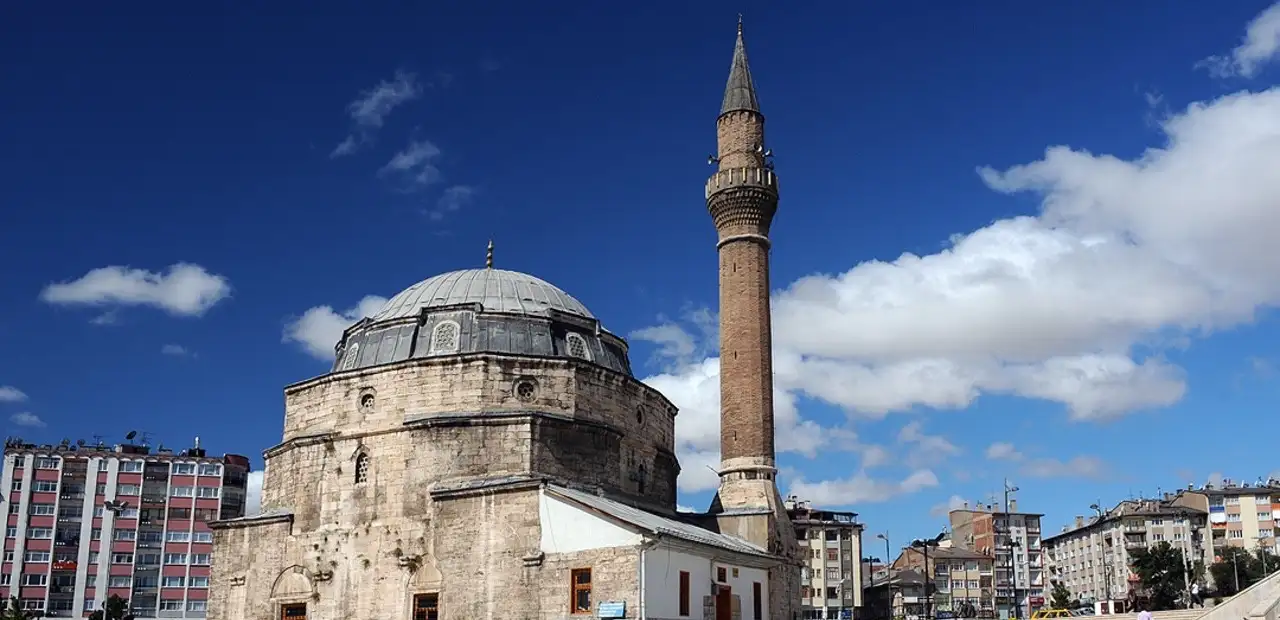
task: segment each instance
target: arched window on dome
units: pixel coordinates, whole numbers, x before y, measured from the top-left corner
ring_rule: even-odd
[[[370,462],[370,458],[367,453],[362,452],[357,457],[355,463],[355,473],[354,478],[355,484],[360,485],[366,482],[369,478]]]
[[[590,361],[592,360],[591,352],[586,340],[581,335],[574,333],[568,333],[566,336],[566,347],[568,355],[574,357]]]
[[[349,370],[355,367],[358,359],[359,347],[359,343],[352,343],[345,355],[340,370]]]
[[[433,328],[429,350],[430,354],[447,354],[459,352],[459,337],[460,327],[458,323],[454,321],[442,321]]]

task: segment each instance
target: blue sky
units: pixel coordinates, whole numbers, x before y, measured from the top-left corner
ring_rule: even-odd
[[[1250,479],[1280,470],[1274,453],[1280,243],[1280,89],[1273,89],[1280,12],[1258,3],[1133,2],[835,3],[450,3],[417,6],[274,3],[272,10],[155,4],[11,7],[0,29],[0,220],[0,409],[11,433],[41,441],[145,431],[156,442],[183,448],[198,434],[211,450],[253,457],[280,439],[283,386],[326,371],[328,350],[344,324],[420,278],[483,264],[485,241],[495,239],[497,265],[542,276],[580,298],[612,331],[629,337],[638,372],[681,406],[682,505],[706,506],[716,449],[715,278],[714,234],[701,195],[738,12],[744,13],[748,48],[783,191],[773,253],[782,491],[860,512],[872,532],[891,526],[894,539],[929,534],[947,503],[987,498],[1011,477],[1022,505],[1061,525],[1090,505],[1221,476]]]

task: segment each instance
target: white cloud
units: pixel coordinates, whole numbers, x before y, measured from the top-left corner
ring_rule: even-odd
[[[34,428],[43,428],[48,425],[37,415],[29,412],[20,412],[11,415],[9,419],[11,423],[20,426]]]
[[[161,351],[162,354],[171,356],[180,357],[195,356],[191,351],[180,345],[174,344],[167,344],[162,346]]]
[[[694,513],[700,512],[699,511],[691,507],[686,506],[678,504],[676,508],[677,512]]]
[[[475,197],[476,189],[470,186],[462,185],[454,185],[444,190],[434,209],[428,212],[429,218],[434,221],[438,221],[470,204]]]
[[[413,191],[432,185],[440,180],[441,174],[435,163],[442,152],[437,146],[427,140],[415,140],[398,152],[377,172],[381,176],[394,176],[404,181],[406,190]]]
[[[893,482],[874,479],[864,473],[859,473],[845,479],[808,482],[801,478],[794,481],[788,493],[822,506],[846,506],[858,504],[883,502],[898,496],[917,492],[923,489],[938,486],[938,479],[931,470],[923,469],[913,472],[901,481]]]
[[[937,465],[951,457],[960,453],[960,449],[944,437],[937,435],[928,435],[923,432],[923,424],[918,421],[912,421],[903,427],[898,434],[898,442],[907,446],[906,463],[911,468],[921,468]]]
[[[5,385],[0,385],[0,402],[21,402],[28,399],[27,395],[16,387]]]
[[[420,96],[422,92],[422,87],[413,73],[397,71],[391,81],[385,80],[363,93],[348,105],[347,109],[355,129],[331,152],[331,157],[338,157],[354,153],[371,140],[374,132],[382,126],[386,117],[397,107]]]
[[[951,511],[964,509],[971,504],[962,497],[958,495],[951,495],[947,501],[934,505],[930,510],[931,516],[939,517],[940,516],[947,516]]]
[[[985,454],[988,459],[997,460],[1020,460],[1024,457],[1011,443],[1003,442],[997,442],[990,445],[987,449]]]
[[[370,295],[360,300],[354,307],[340,313],[327,305],[312,307],[299,316],[292,319],[285,325],[282,342],[299,344],[309,354],[321,360],[333,360],[336,347],[345,329],[360,319],[373,315],[383,307],[388,300],[382,297]]]
[[[1018,463],[1018,470],[1022,475],[1037,478],[1074,477],[1100,479],[1105,477],[1108,471],[1105,462],[1098,457],[1086,455],[1077,456],[1065,461],[1048,457],[1029,457],[1009,442],[995,442],[987,448],[985,454],[988,459]]]
[[[224,276],[209,273],[203,266],[185,263],[171,265],[164,274],[122,266],[111,266],[94,269],[74,281],[50,284],[41,292],[40,299],[54,305],[112,306],[152,306],[177,316],[200,316],[220,301],[230,296],[232,287]]]
[[[245,516],[253,516],[261,513],[262,488],[264,471],[252,471],[247,475],[246,490],[246,501]]]
[[[1248,24],[1242,42],[1227,55],[1210,57],[1196,64],[1209,69],[1210,73],[1216,77],[1240,76],[1246,78],[1255,77],[1264,66],[1274,61],[1280,54],[1280,3],[1276,3],[1264,10]]]

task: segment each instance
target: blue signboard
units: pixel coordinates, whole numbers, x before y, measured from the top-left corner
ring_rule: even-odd
[[[597,614],[600,619],[616,619],[625,618],[626,614],[626,604],[624,600],[623,602],[602,602],[598,604],[598,609]]]

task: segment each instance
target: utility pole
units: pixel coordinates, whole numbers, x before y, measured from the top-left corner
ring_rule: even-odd
[[[1004,532],[1007,537],[1006,546],[1009,552],[1010,578],[1013,597],[1013,618],[1020,617],[1021,600],[1018,596],[1017,583],[1017,566],[1015,554],[1015,545],[1013,540],[1011,524],[1012,520],[1009,510],[1009,494],[1019,490],[1017,486],[1012,486],[1006,477],[1003,484],[1004,492],[1004,519],[1005,523]]]
[[[1181,547],[1181,551],[1184,567],[1184,586],[1185,608],[1190,609],[1192,605],[1191,595],[1190,576],[1189,550],[1187,542],[1190,537],[1190,516],[1188,512],[1184,510],[1179,512],[1179,516],[1183,523],[1185,531]]]
[[[1103,566],[1104,564],[1104,586],[1105,596],[1107,600],[1106,607],[1106,613],[1110,614],[1112,611],[1112,604],[1111,581],[1113,580],[1111,558],[1112,550],[1104,549]],[[1098,503],[1094,503],[1091,507],[1098,515],[1098,523],[1100,527],[1106,516],[1100,505],[1100,499]]]

